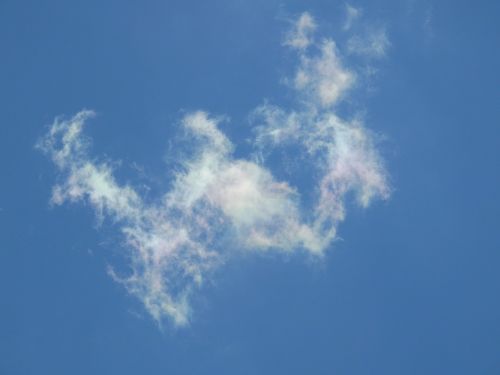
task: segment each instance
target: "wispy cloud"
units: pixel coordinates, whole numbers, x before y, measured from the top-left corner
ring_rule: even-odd
[[[385,56],[390,45],[385,28],[381,27],[367,30],[364,35],[355,35],[348,40],[347,47],[348,53],[370,58],[381,58]]]
[[[345,7],[345,21],[343,26],[343,30],[346,31],[350,30],[354,23],[362,14],[362,10],[359,8],[357,8],[346,2]]]
[[[431,5],[427,7],[425,11],[425,15],[423,24],[423,28],[424,32],[428,39],[432,39],[434,35],[433,18],[434,11],[432,5]]]
[[[330,39],[319,40],[315,38],[316,23],[310,14],[304,13],[297,20],[285,40],[285,44],[297,53],[298,61],[295,77],[288,81],[297,98],[294,109],[266,103],[254,110],[252,116],[255,127],[255,147],[264,155],[277,148],[291,145],[314,165],[318,179],[314,182],[314,203],[308,207],[303,200],[303,193],[286,181],[278,180],[265,160],[239,159],[234,156],[235,145],[219,130],[220,119],[202,111],[188,113],[181,121],[182,128],[192,141],[189,155],[177,161],[180,167],[164,195],[153,201],[144,199],[135,187],[119,183],[115,177],[113,165],[90,156],[90,140],[82,134],[85,123],[95,115],[92,111],[83,111],[68,119],[56,119],[45,136],[38,142],[37,147],[50,156],[60,173],[60,181],[53,189],[51,201],[58,205],[67,202],[87,202],[101,218],[110,217],[122,232],[131,263],[131,274],[121,275],[110,269],[111,275],[142,301],[152,317],[160,323],[167,316],[177,325],[188,324],[191,314],[189,299],[194,290],[203,284],[212,271],[241,251],[271,251],[286,252],[301,251],[321,257],[336,237],[337,226],[346,217],[346,198],[352,191],[361,207],[366,207],[376,198],[388,198],[389,192],[386,173],[372,134],[360,121],[343,119],[336,113],[336,106],[346,96],[356,80],[356,72],[346,67],[334,41]]]

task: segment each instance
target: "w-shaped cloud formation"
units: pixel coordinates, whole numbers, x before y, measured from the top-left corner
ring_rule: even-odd
[[[295,22],[284,43],[298,54],[298,64],[295,76],[287,82],[297,95],[296,108],[287,109],[267,103],[254,110],[251,117],[254,124],[255,148],[263,155],[277,149],[293,146],[303,160],[309,160],[315,169],[314,194],[313,204],[304,204],[301,192],[287,182],[278,180],[266,164],[265,158],[247,160],[235,158],[233,154],[235,146],[218,128],[219,119],[201,111],[187,114],[181,121],[183,129],[191,137],[194,152],[178,161],[180,167],[170,184],[170,190],[153,203],[144,200],[134,187],[118,183],[110,162],[99,162],[89,155],[90,140],[82,134],[85,123],[95,114],[91,111],[81,111],[68,120],[56,119],[48,132],[38,143],[38,147],[50,157],[60,172],[60,182],[53,189],[51,201],[58,205],[64,202],[88,202],[100,217],[111,217],[123,234],[132,272],[124,277],[111,271],[112,276],[143,302],[152,317],[159,322],[169,317],[175,325],[187,325],[191,315],[189,296],[213,271],[231,256],[241,251],[271,250],[281,252],[305,251],[315,256],[322,256],[336,236],[337,225],[345,218],[345,202],[348,194],[355,197],[362,207],[367,207],[374,198],[388,198],[389,190],[385,171],[371,135],[360,122],[343,120],[335,112],[334,107],[354,84],[357,75],[342,64],[335,42],[329,39],[315,41],[316,22],[307,12]]]

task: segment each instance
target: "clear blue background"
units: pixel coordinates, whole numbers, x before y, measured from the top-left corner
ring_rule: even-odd
[[[278,101],[289,96],[279,79],[291,71],[294,59],[280,47],[287,17],[307,10],[317,17],[325,32],[342,42],[343,2],[339,1],[61,1],[0,0],[0,374],[500,374],[500,120],[500,1],[376,1],[352,3],[365,9],[362,22],[385,23],[392,46],[373,85],[375,92],[358,92],[354,98],[366,113],[367,126],[387,136],[382,148],[395,190],[389,202],[376,204],[367,211],[352,209],[323,265],[310,264],[301,257],[250,256],[227,265],[195,300],[195,318],[190,328],[159,330],[135,300],[106,274],[106,264],[120,262],[119,236],[108,222],[98,230],[92,212],[79,204],[52,209],[48,203],[55,175],[51,164],[32,147],[57,114],[71,115],[84,107],[95,109],[100,115],[86,130],[94,138],[94,154],[123,160],[120,179],[138,181],[131,162],[144,166],[149,184],[160,189],[168,175],[164,157],[181,111],[201,108],[233,118],[223,129],[244,150],[244,139],[249,133],[247,114],[266,97]]]

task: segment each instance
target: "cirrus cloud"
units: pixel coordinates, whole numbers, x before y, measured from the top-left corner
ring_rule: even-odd
[[[110,217],[123,236],[131,270],[130,274],[120,275],[110,269],[113,278],[124,285],[130,293],[140,299],[151,316],[159,323],[166,317],[178,326],[187,325],[191,317],[190,297],[214,271],[230,258],[243,251],[305,252],[315,257],[322,257],[336,237],[338,225],[345,219],[347,197],[353,193],[361,207],[368,207],[375,198],[387,198],[390,192],[385,169],[377,150],[373,135],[360,121],[342,119],[336,112],[337,105],[346,97],[356,81],[356,73],[345,65],[335,42],[330,39],[318,40],[315,34],[316,22],[308,12],[297,19],[283,43],[297,54],[298,63],[294,77],[288,81],[297,98],[296,105],[289,109],[266,102],[251,112],[255,135],[254,146],[264,156],[274,150],[293,145],[300,157],[314,165],[316,179],[311,181],[314,198],[312,204],[304,204],[303,192],[289,182],[277,178],[265,157],[242,159],[234,156],[235,145],[219,128],[219,119],[203,111],[188,112],[181,120],[181,126],[193,143],[189,155],[177,160],[179,167],[161,197],[153,201],[144,199],[136,187],[118,182],[112,163],[94,158],[90,151],[91,141],[83,134],[84,126],[95,114],[85,109],[69,119],[56,119],[45,136],[38,141],[37,147],[51,158],[60,174],[59,181],[53,188],[51,203],[58,205],[68,202],[84,202],[91,206],[100,218]]]

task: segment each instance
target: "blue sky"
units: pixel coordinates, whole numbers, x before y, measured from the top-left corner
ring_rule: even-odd
[[[5,0],[0,3],[0,90],[1,110],[0,282],[3,301],[0,313],[0,374],[137,374],[263,374],[497,374],[500,370],[499,238],[498,234],[499,184],[499,7],[495,2],[374,1],[370,2],[279,1],[21,2]]]

